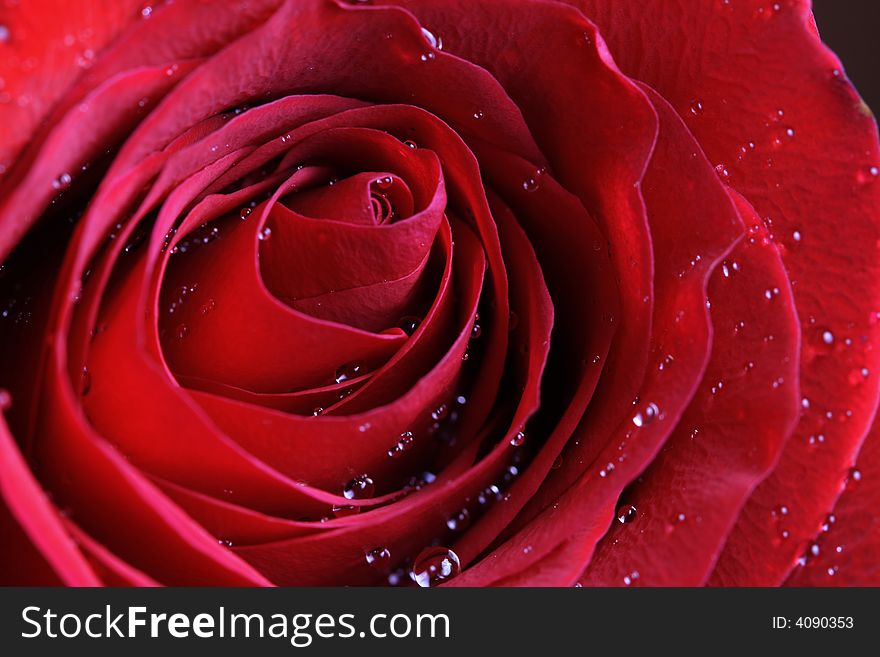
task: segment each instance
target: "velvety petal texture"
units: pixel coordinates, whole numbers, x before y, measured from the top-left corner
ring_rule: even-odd
[[[880,452],[872,425],[879,397],[880,163],[876,123],[817,34],[806,0],[668,3],[664,0],[261,0],[138,2],[33,0],[0,11],[0,584],[94,586],[220,585],[631,586],[877,584]]]

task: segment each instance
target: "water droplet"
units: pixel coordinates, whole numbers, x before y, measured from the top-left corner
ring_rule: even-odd
[[[521,446],[525,440],[525,434],[523,431],[519,431],[511,438],[510,443],[512,446],[517,447]]]
[[[322,415],[324,411],[324,407],[316,407],[313,411],[312,415],[316,417]]]
[[[544,167],[538,169],[522,183],[523,189],[527,192],[535,192],[540,188],[542,177],[546,171]]]
[[[347,483],[343,489],[343,496],[347,499],[351,500],[356,499],[367,499],[373,496],[375,489],[375,485],[372,479],[368,475],[364,474],[353,479]]]
[[[398,441],[388,452],[388,456],[392,458],[398,458],[411,449],[414,445],[414,437],[412,431],[406,431],[401,433]]]
[[[9,29],[6,25],[0,25],[0,43],[8,43],[11,37],[11,33]]]
[[[201,315],[206,316],[216,308],[216,303],[212,297],[205,303],[200,307],[200,311]]]
[[[825,519],[821,527],[821,531],[824,533],[830,531],[831,526],[836,523],[836,516],[833,514],[829,514]]]
[[[376,186],[384,190],[389,189],[393,185],[394,181],[393,176],[384,176],[379,178],[374,181]]]
[[[464,508],[448,519],[446,524],[449,530],[454,531],[462,531],[468,527],[471,519],[468,509]]]
[[[360,513],[360,507],[351,505],[336,505],[332,507],[332,511],[335,517],[339,518],[352,516]]]
[[[703,103],[699,100],[695,99],[690,103],[690,110],[693,115],[696,116],[702,115],[704,111]]]
[[[458,575],[461,569],[459,557],[450,549],[443,547],[431,547],[423,550],[415,559],[410,576],[420,587],[428,587],[435,586],[449,580]]]
[[[638,427],[644,427],[652,423],[659,415],[659,407],[654,403],[649,403],[643,410],[636,413],[632,418],[633,424]]]
[[[636,507],[632,505],[623,505],[617,511],[617,519],[622,524],[627,524],[632,522],[636,519],[637,513]]]
[[[345,382],[355,378],[361,373],[362,367],[359,363],[350,363],[340,366],[336,371],[335,376],[335,380],[337,384]]]
[[[399,319],[398,325],[408,336],[412,336],[416,331],[421,323],[421,319],[415,316],[406,316]]]
[[[58,190],[63,190],[70,186],[72,182],[72,176],[68,173],[62,173],[59,177],[52,181],[52,185],[53,189]]]
[[[447,405],[444,403],[440,405],[431,413],[431,417],[434,421],[439,422],[444,420],[447,418],[449,410]]]
[[[421,31],[425,39],[431,47],[441,51],[443,47],[441,38],[437,36],[425,27],[421,27]]]
[[[473,117],[478,120],[482,119],[484,115],[485,114],[481,111],[476,111],[473,113]]]
[[[403,142],[405,146],[411,149],[415,149],[419,147],[418,146],[416,142],[411,140],[406,140]]]
[[[261,241],[266,241],[270,239],[272,234],[271,228],[265,225],[258,233],[258,239]]]
[[[860,470],[856,468],[852,468],[849,472],[847,478],[847,486],[852,486],[859,483],[862,478],[862,474]]]
[[[425,53],[420,56],[421,61],[426,62],[433,61],[436,57],[435,53],[433,52],[427,52],[429,53]]]
[[[252,212],[252,209],[248,207],[245,207],[241,209],[239,216],[241,220],[245,220],[249,217]]]
[[[471,339],[478,339],[482,334],[482,330],[481,326],[479,322],[479,314],[477,314],[472,328],[471,335]]]
[[[826,345],[833,345],[835,337],[831,331],[826,330],[821,333],[821,338],[822,342]]]
[[[189,327],[184,323],[182,323],[177,326],[176,333],[178,339],[184,339],[188,335],[189,331]]]
[[[379,547],[368,551],[365,555],[365,560],[367,564],[376,567],[385,566],[390,562],[391,556],[391,551],[386,547]]]
[[[477,502],[480,506],[484,506],[498,499],[501,494],[499,486],[492,484],[477,495]]]
[[[77,66],[84,68],[90,68],[94,62],[95,54],[94,50],[90,49],[86,49],[77,56],[76,61]],[[173,71],[170,72],[166,71],[167,75],[172,75]]]
[[[802,235],[800,231],[796,230],[792,233],[792,237],[795,242],[800,242],[802,239]]]
[[[81,385],[80,392],[83,397],[87,396],[90,391],[92,384],[92,379],[91,374],[88,367],[83,366],[81,374]]]

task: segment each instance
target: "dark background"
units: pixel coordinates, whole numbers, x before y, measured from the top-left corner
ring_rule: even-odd
[[[880,115],[880,0],[814,0],[813,4],[816,21],[822,38],[840,57],[847,73],[866,102],[876,114]]]

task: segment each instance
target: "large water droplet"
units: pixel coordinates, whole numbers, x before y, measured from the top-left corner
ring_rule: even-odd
[[[265,225],[258,233],[258,239],[261,241],[267,241],[271,238],[272,232],[271,228]]]
[[[431,47],[438,50],[442,50],[442,38],[437,36],[425,27],[421,27],[421,31],[425,39]]]
[[[346,484],[343,490],[343,496],[347,499],[366,499],[372,497],[375,490],[375,485],[372,479],[368,475],[364,474],[353,479]]]
[[[458,555],[450,549],[443,547],[431,547],[423,550],[415,559],[410,576],[420,587],[429,587],[438,585],[453,578],[460,573],[461,567]]]
[[[511,438],[510,443],[512,446],[517,447],[521,446],[525,441],[525,434],[523,431],[519,431]]]

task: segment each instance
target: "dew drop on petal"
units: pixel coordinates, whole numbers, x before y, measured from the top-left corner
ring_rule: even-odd
[[[410,576],[419,586],[425,588],[438,585],[453,578],[460,573],[461,567],[458,555],[450,549],[438,546],[424,549],[414,560]]]
[[[639,411],[632,417],[632,421],[635,426],[641,428],[647,426],[656,420],[660,413],[658,406],[653,402],[645,406],[643,410]]]
[[[360,513],[360,507],[352,505],[336,505],[332,507],[332,511],[335,517],[339,518],[352,516]]]
[[[421,27],[421,32],[425,39],[431,47],[441,51],[443,46],[441,38],[437,36],[425,27]]]
[[[450,531],[462,531],[468,527],[470,523],[470,514],[467,508],[463,508],[458,512],[447,520],[447,526]]]
[[[392,448],[388,450],[388,456],[392,458],[398,458],[411,449],[414,445],[414,438],[413,433],[409,431],[401,433],[398,441]]]
[[[92,384],[92,379],[91,374],[88,368],[84,366],[82,369],[81,378],[81,387],[80,391],[82,396],[86,396],[90,392]]]
[[[405,316],[399,320],[399,326],[408,336],[412,336],[416,331],[421,323],[421,319],[415,316]]]
[[[617,509],[617,519],[622,524],[627,524],[632,522],[636,519],[637,513],[636,507],[632,505],[624,505]]]
[[[440,404],[431,414],[431,418],[435,421],[439,422],[444,420],[447,418],[449,411],[447,404]]]
[[[517,447],[521,446],[525,440],[525,434],[523,431],[519,431],[511,438],[510,443],[512,446]]]
[[[394,181],[393,176],[384,176],[375,180],[376,186],[383,190],[388,189],[393,185]]]
[[[367,564],[375,567],[379,567],[389,564],[391,557],[391,551],[386,547],[378,547],[368,551],[365,555],[365,560]]]
[[[356,499],[367,499],[373,496],[375,489],[375,485],[372,479],[368,475],[364,474],[353,479],[347,483],[343,489],[343,496],[347,499],[351,500]]]
[[[340,366],[335,373],[335,382],[338,384],[348,381],[357,377],[361,373],[362,367],[359,363],[348,363]]]

